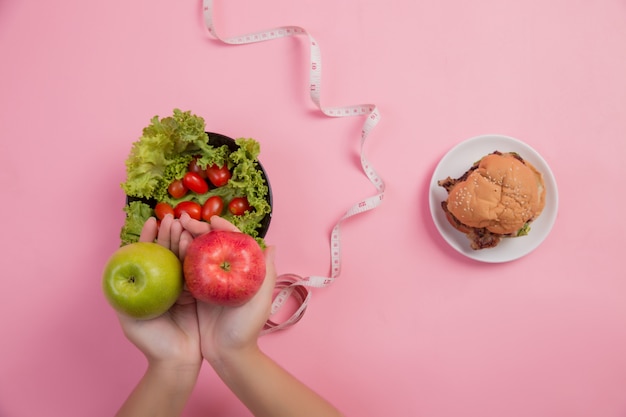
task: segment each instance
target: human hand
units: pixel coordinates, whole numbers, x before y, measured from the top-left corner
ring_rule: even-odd
[[[180,415],[195,385],[202,361],[199,338],[198,324],[195,300],[188,291],[184,290],[177,301],[165,314],[150,320],[137,320],[118,314],[119,320],[126,336],[148,359],[148,367],[144,375],[117,413],[118,417],[132,417],[140,415],[155,415],[169,416]],[[188,245],[193,239],[193,232],[208,231],[209,225],[193,224],[190,230],[183,227],[180,221],[168,214],[157,227],[156,219],[150,218],[145,223],[139,240],[143,242],[156,242],[171,250],[182,260]]]
[[[197,306],[202,353],[205,359],[214,366],[228,355],[242,351],[257,348],[257,340],[261,331],[269,316],[276,279],[274,260],[275,248],[270,246],[265,249],[266,274],[263,284],[257,293],[244,305],[236,307],[229,307],[214,305],[198,301]]]
[[[271,303],[276,277],[274,265],[274,247],[269,247],[265,250],[266,274],[264,282],[259,290],[252,299],[242,306],[234,308],[218,306],[196,301],[200,329],[201,349],[205,358],[210,361],[217,355],[221,355],[224,352],[256,344],[259,333],[269,316]],[[188,244],[192,239],[211,230],[216,230],[240,232],[238,228],[224,218],[217,216],[213,216],[208,223],[195,220],[184,214],[179,221],[184,229],[183,233],[188,232],[190,236],[189,242],[184,237],[180,239],[179,249],[184,257]]]
[[[126,336],[146,357],[149,363],[156,363],[188,368],[197,372],[202,362],[195,300],[187,290],[183,290],[178,300],[167,312],[156,318],[149,320],[137,320],[118,313],[119,321]],[[169,249],[182,259],[187,247],[193,236],[189,230],[184,229],[180,221],[168,214],[157,228],[156,218],[149,218],[144,225],[139,240],[143,242],[156,242]]]
[[[197,302],[202,353],[220,378],[251,412],[255,416],[327,416],[339,417],[343,415],[335,407],[285,370],[278,363],[261,351],[257,343],[260,332],[269,317],[276,278],[273,246],[265,249],[266,275],[263,285],[251,300],[239,307],[224,307]]]

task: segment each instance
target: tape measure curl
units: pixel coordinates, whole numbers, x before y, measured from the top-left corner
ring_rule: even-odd
[[[366,116],[361,133],[360,160],[362,169],[377,191],[375,195],[362,200],[351,206],[336,223],[331,232],[330,241],[330,252],[331,264],[329,277],[319,276],[302,277],[295,274],[282,274],[277,278],[276,287],[279,291],[274,298],[271,308],[271,314],[261,333],[266,334],[292,326],[300,320],[305,312],[311,297],[310,288],[322,288],[331,285],[341,272],[341,223],[351,217],[376,208],[383,200],[385,189],[385,183],[365,157],[364,148],[367,139],[370,133],[382,118],[375,104],[364,104],[334,107],[322,107],[321,102],[322,68],[321,51],[316,41],[304,28],[297,26],[283,26],[267,30],[258,31],[233,37],[223,38],[218,35],[213,24],[213,0],[203,0],[203,13],[205,24],[209,32],[217,39],[226,44],[235,45],[242,45],[301,35],[308,37],[310,48],[309,87],[311,100],[324,115],[331,117],[343,117]],[[274,322],[272,318],[286,303],[289,298],[294,298],[298,306],[294,313],[287,319],[279,323]]]

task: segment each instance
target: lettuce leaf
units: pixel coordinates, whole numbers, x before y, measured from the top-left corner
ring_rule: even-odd
[[[204,119],[175,108],[173,116],[162,118],[155,116],[151,119],[151,124],[143,129],[143,133],[139,140],[133,143],[130,154],[126,161],[127,180],[122,184],[123,190],[130,196],[160,200],[167,192],[167,187],[172,179],[182,178],[187,165],[195,152],[211,151],[207,142]]]
[[[517,237],[524,236],[528,235],[528,234],[530,231],[530,226],[529,222],[526,222],[521,229],[519,229],[516,235]]]
[[[147,204],[141,201],[133,201],[124,207],[126,215],[126,220],[120,233],[121,246],[138,241],[144,224],[147,219],[153,215],[153,209]]]

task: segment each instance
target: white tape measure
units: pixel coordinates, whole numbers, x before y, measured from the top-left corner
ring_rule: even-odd
[[[321,102],[321,90],[322,72],[321,51],[315,39],[303,28],[296,26],[285,26],[222,39],[216,32],[213,22],[213,0],[203,0],[203,11],[205,23],[208,30],[214,37],[226,44],[235,45],[249,44],[287,37],[300,35],[307,36],[310,44],[310,61],[309,86],[311,99],[322,113],[330,117],[343,117],[366,116],[362,129],[360,156],[362,169],[377,191],[376,195],[362,200],[351,206],[337,222],[332,230],[330,238],[330,255],[331,259],[330,276],[313,276],[303,277],[293,274],[284,274],[277,277],[276,288],[280,290],[272,302],[271,315],[276,314],[285,304],[291,296],[295,299],[298,306],[295,312],[287,319],[279,323],[275,323],[270,316],[263,330],[263,334],[286,328],[296,323],[302,318],[311,297],[308,287],[321,288],[328,286],[341,274],[341,247],[340,228],[343,221],[353,216],[376,208],[383,200],[385,189],[385,183],[365,157],[364,152],[364,146],[371,131],[378,123],[381,117],[377,107],[373,104],[366,104],[337,107],[322,107]]]

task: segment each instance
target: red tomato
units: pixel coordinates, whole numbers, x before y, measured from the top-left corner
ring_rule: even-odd
[[[174,214],[176,218],[180,218],[183,213],[187,213],[192,218],[197,220],[201,220],[201,216],[202,208],[199,203],[192,201],[184,201],[177,204],[174,208]]]
[[[237,197],[232,199],[228,207],[230,212],[234,215],[242,215],[251,208],[246,197]]]
[[[187,172],[183,178],[183,183],[186,188],[198,194],[203,194],[208,191],[209,187],[205,180],[198,174],[193,172]]]
[[[182,180],[174,180],[168,187],[168,191],[171,196],[175,198],[180,198],[184,196],[187,192],[188,191]]]
[[[203,178],[206,178],[206,171],[199,166],[197,164],[197,157],[191,160],[188,166],[188,170],[189,172],[193,172],[199,175]]]
[[[168,214],[172,214],[170,215],[174,216],[174,210],[170,204],[164,202],[160,202],[155,205],[154,211],[157,218],[157,219],[161,220]]]
[[[224,202],[220,196],[213,196],[206,200],[206,201],[202,207],[202,219],[206,221],[210,221],[210,218],[215,215],[221,216],[224,206]]]
[[[223,186],[228,182],[231,177],[231,173],[228,169],[227,165],[225,163],[221,168],[215,164],[207,167],[206,172],[207,176],[209,180],[214,186],[219,187]]]

